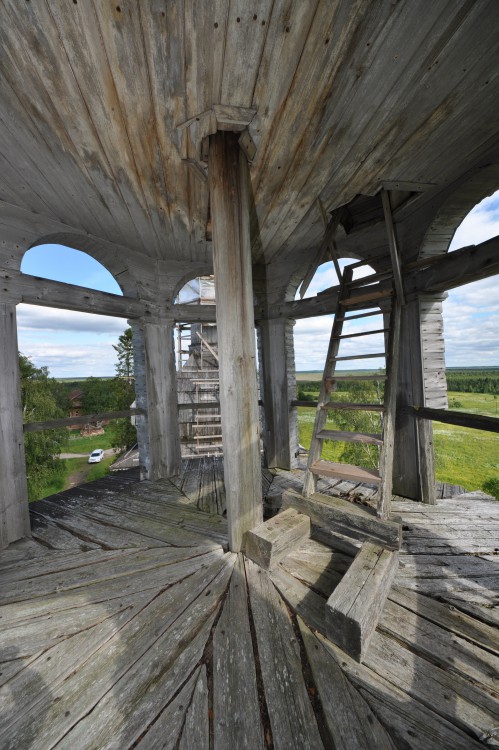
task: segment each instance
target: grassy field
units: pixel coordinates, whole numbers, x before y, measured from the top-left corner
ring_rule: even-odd
[[[89,453],[98,448],[104,449],[108,449],[112,447],[111,443],[112,437],[111,431],[109,428],[105,428],[105,434],[88,437],[81,436],[77,430],[71,437],[70,437],[66,452],[71,453]]]
[[[434,437],[436,464],[436,480],[461,485],[469,490],[481,489],[485,481],[499,478],[499,434],[471,429],[434,422]],[[495,399],[492,394],[449,392],[449,406],[454,409],[493,416],[497,414],[499,398]],[[315,408],[298,408],[300,445],[309,448],[315,415]],[[337,460],[345,447],[343,443],[326,442],[322,456],[327,460]],[[302,379],[312,380],[314,373],[306,373],[307,377]]]

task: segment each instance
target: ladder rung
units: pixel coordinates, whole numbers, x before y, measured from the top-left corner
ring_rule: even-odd
[[[311,472],[317,475],[341,479],[346,479],[360,483],[364,482],[369,483],[378,483],[381,481],[378,471],[347,464],[318,460],[309,467]]]
[[[347,431],[329,430],[325,429],[317,433],[316,438],[323,440],[330,440],[371,444],[379,446],[383,444],[383,441],[381,435],[357,432]]]
[[[330,383],[336,381],[382,381],[387,379],[387,374],[381,374],[379,375],[349,375],[339,376],[335,375],[324,379],[326,383]]]
[[[356,333],[350,334],[341,334],[343,335],[333,337],[334,340],[340,340],[358,337],[377,334],[385,333],[389,331],[388,327],[387,328],[379,329],[368,331],[364,331]]]
[[[385,262],[391,263],[391,259],[389,255],[387,255],[380,258],[366,259],[360,260],[345,267],[344,271],[351,269],[355,269],[364,266],[368,266],[372,267],[371,264],[372,261],[379,263],[382,261],[387,261]]]
[[[394,277],[391,270],[387,270],[385,271],[379,272],[371,274],[368,276],[361,277],[357,279],[352,279],[347,285],[349,289],[361,287],[381,280],[386,280]]]
[[[361,359],[374,358],[385,357],[387,353],[383,352],[378,353],[368,354],[335,357],[334,360],[337,361],[354,360]]]
[[[351,306],[376,300],[379,300],[393,295],[393,291],[390,287],[389,289],[377,289],[364,294],[355,295],[355,296],[340,300],[339,303],[343,306]]]
[[[384,404],[358,403],[354,403],[350,402],[346,403],[338,402],[327,402],[321,405],[321,409],[326,410],[354,410],[377,411],[381,412],[384,411]]]
[[[373,311],[357,314],[347,316],[349,317],[342,316],[338,316],[334,319],[338,322],[349,322],[347,321],[378,315],[382,315],[386,312],[390,312],[390,308],[382,310],[378,309]]]

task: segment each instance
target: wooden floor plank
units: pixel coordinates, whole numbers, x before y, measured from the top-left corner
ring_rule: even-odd
[[[98,548],[86,553],[69,553],[65,551],[57,551],[39,561],[35,566],[32,562],[10,566],[0,572],[0,580],[4,586],[8,583],[36,578],[59,572],[65,574],[70,571],[78,569],[84,572],[85,568],[98,565],[101,571],[108,569],[117,571],[113,574],[119,575],[119,570],[123,569],[127,572],[137,572],[142,569],[170,564],[193,558],[213,551],[221,553],[220,547],[213,548],[211,542],[209,545],[190,548],[161,547],[149,549],[140,549],[128,548],[121,550],[105,550]]]
[[[269,575],[248,570],[250,608],[237,570],[230,585],[218,539],[225,535],[226,521],[220,515],[199,510],[192,501],[222,513],[226,505],[221,458],[184,460],[182,472],[174,481],[138,482],[136,477],[112,477],[62,493],[32,506],[35,533],[43,542],[22,539],[0,554],[0,594],[7,602],[0,609],[0,747],[45,750],[54,747],[128,747],[208,750],[207,741],[217,750],[215,731],[218,674],[245,672],[244,664],[254,664],[259,708],[254,697],[240,702],[251,710],[258,736],[275,747],[305,747],[300,732],[307,734],[310,747],[388,747],[390,741],[403,750],[471,750],[496,745],[499,648],[498,570],[499,504],[480,493],[467,493],[429,505],[396,499],[392,506],[406,528],[397,585],[392,588],[364,665],[360,665],[322,638],[325,601],[349,566],[357,548],[329,534],[326,545],[311,538],[284,558]],[[323,481],[322,492],[370,504],[374,490],[354,483]],[[302,471],[265,471],[262,485],[278,490],[302,485]],[[229,700],[229,720],[238,732],[239,707]],[[188,538],[194,546],[172,547],[163,538]],[[294,615],[302,617],[303,643]],[[213,582],[225,576],[224,584],[215,592]],[[190,500],[178,487],[191,485]],[[379,727],[392,737],[380,740]]]
[[[177,746],[186,715],[186,708],[192,700],[192,696],[198,680],[200,669],[197,669],[192,675],[178,694],[163,710],[136,745],[136,750],[174,750]]]
[[[299,648],[289,615],[284,603],[273,586],[267,573],[250,561],[246,560],[246,569],[263,683],[272,731],[273,744],[276,750],[320,750],[323,745],[304,681]]]
[[[221,616],[216,627],[213,638],[213,709],[214,739],[216,750],[231,750],[236,747],[264,748],[264,740],[261,722],[256,683],[256,675],[247,604],[247,591],[243,555],[239,554]]]
[[[448,721],[455,723],[477,739],[487,735],[499,726],[499,702],[488,693],[480,689],[459,675],[452,673],[428,661],[421,655],[422,649],[417,643],[413,643],[410,651],[398,642],[375,631],[365,661],[366,666],[412,697],[433,710]]]
[[[120,709],[117,704],[147,692],[144,688],[136,687],[147,683],[164,674],[170,658],[182,676],[188,675],[187,664],[180,659],[184,637],[189,643],[202,623],[207,621],[228,581],[232,568],[230,555],[205,569],[201,568],[193,577],[166,589],[119,629],[119,636],[101,646],[95,656],[70,674],[58,690],[47,691],[29,713],[18,721],[14,730],[5,737],[5,749],[28,747],[27,737],[36,736],[40,747],[50,747],[63,739],[68,748],[104,747],[103,735],[122,750],[122,742],[132,744],[129,734],[121,733],[122,724],[134,718],[126,715],[125,706]],[[143,732],[169,701],[168,694],[160,691],[155,699],[163,703],[149,714],[146,726],[140,725]],[[196,644],[196,663],[201,640],[209,635],[209,629]],[[202,594],[210,586],[209,597]],[[91,719],[84,720],[92,708]],[[65,737],[70,730],[73,738]],[[173,685],[172,698],[177,688]],[[100,712],[98,722],[95,711]],[[175,663],[174,654],[179,656]]]
[[[478,750],[483,746],[464,731],[415,700],[408,702],[407,694],[389,683],[386,679],[374,673],[364,665],[357,663],[319,633],[314,636],[340,665],[344,673],[359,691],[390,732],[397,745],[402,748],[408,747],[412,750],[428,750],[434,748],[440,750]]]
[[[172,525],[179,525],[183,528],[205,535],[209,533],[222,542],[227,539],[227,523],[222,517],[204,512],[196,511],[188,506],[183,506],[168,500],[136,498],[127,498],[126,503],[122,497],[109,497],[99,506],[99,510],[111,510],[115,513],[121,513],[124,509],[128,513],[134,513],[140,517],[147,516]]]
[[[120,549],[128,547],[137,547],[160,546],[165,545],[165,541],[157,540],[153,544],[150,538],[144,536],[119,527],[102,523],[82,513],[77,513],[66,510],[56,503],[44,501],[43,509],[36,510],[39,515],[53,521],[66,530],[74,533],[82,538],[87,539],[109,549]]]
[[[31,527],[33,538],[51,549],[58,550],[71,550],[86,551],[99,548],[101,546],[92,542],[83,540],[66,530],[61,528],[55,523],[36,514],[36,506],[30,512]]]
[[[192,574],[203,564],[209,565],[214,559],[218,559],[222,553],[219,549],[200,556],[187,555],[165,559],[160,555],[147,551],[141,556],[125,557],[68,570],[58,571],[26,580],[5,584],[0,592],[0,604],[7,604],[49,596],[54,593],[61,594],[76,588],[84,591],[86,587],[112,580],[114,585],[119,586],[121,577],[128,581],[141,572],[146,572],[149,577],[149,583],[154,582],[158,589],[165,585],[178,581]]]
[[[203,579],[204,586],[202,590],[194,586],[183,594],[184,599],[190,602],[173,618],[169,612],[164,619],[172,621],[171,627],[163,627],[160,636],[145,649],[141,646],[142,655],[115,681],[112,691],[106,693],[90,715],[84,716],[59,744],[60,750],[95,748],[106,750],[122,750],[123,746],[130,747],[150,725],[151,714],[157,715],[175,694],[179,681],[194,670],[202,655],[211,631],[217,608],[229,582],[233,567],[234,556],[228,555],[215,577],[207,581]]]
[[[339,666],[324,647],[314,636],[311,630],[299,619],[300,629],[309,661],[324,713],[328,729],[336,750],[396,750],[391,738],[371,710],[368,704],[356,689],[351,685]]]
[[[471,643],[455,634],[451,634],[439,626],[422,618],[419,614],[411,612],[392,601],[387,601],[378,629],[413,649],[417,648],[419,654],[449,672],[454,672],[493,692],[499,697],[499,657]]]
[[[211,542],[218,544],[226,541],[226,535],[218,532],[212,533],[209,526],[202,532],[188,530],[175,522],[171,523],[166,520],[160,520],[145,514],[137,514],[123,509],[118,511],[114,507],[108,508],[104,506],[97,508],[92,508],[79,513],[79,517],[83,520],[90,519],[91,523],[98,522],[105,524],[107,529],[124,530],[135,535],[139,535],[145,545],[156,546],[160,544],[167,544],[177,546],[194,546]]]
[[[57,703],[66,693],[66,686],[71,677],[77,676],[85,663],[92,664],[93,655],[108,644],[140,611],[151,597],[143,594],[132,598],[116,613],[102,605],[102,609],[106,615],[110,612],[112,616],[91,628],[81,631],[69,638],[58,643],[43,653],[25,669],[12,678],[0,691],[0,713],[2,717],[0,732],[0,747],[5,748],[35,748],[38,741],[40,747],[52,746],[43,737],[41,733],[45,725],[45,716],[49,717],[55,729],[60,718]],[[108,674],[100,676],[102,681],[113,681],[113,669]]]
[[[209,717],[208,694],[206,667],[203,665],[199,671],[191,702],[186,713],[185,722],[180,741],[178,750],[209,750],[210,744]]]
[[[499,655],[499,639],[497,633],[497,629],[467,614],[445,604],[418,593],[410,591],[399,586],[393,586],[388,598],[419,616],[440,626],[451,633],[467,640],[486,650]]]
[[[89,604],[103,602],[143,591],[157,591],[175,583],[181,578],[185,578],[186,570],[191,570],[192,564],[188,562],[179,564],[180,568],[168,565],[154,571],[148,570],[78,587],[59,593],[50,594],[8,604],[2,606],[2,622],[5,628],[16,622],[20,622],[32,618],[72,609],[76,610]],[[219,559],[222,553],[216,551],[208,553],[211,559]],[[199,561],[199,566],[203,567],[203,562]]]

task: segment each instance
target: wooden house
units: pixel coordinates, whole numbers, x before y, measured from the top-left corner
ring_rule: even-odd
[[[462,750],[499,745],[497,573],[499,514],[495,501],[478,493],[450,497],[435,490],[432,419],[453,420],[497,431],[499,421],[450,413],[446,408],[441,304],[447,290],[499,272],[499,238],[447,253],[455,228],[477,202],[497,189],[499,180],[499,4],[492,0],[148,0],[4,0],[0,8],[0,593],[0,744],[2,748],[215,748],[426,748]],[[133,329],[140,477],[120,475],[28,506],[17,352],[16,306],[22,302],[126,318]],[[385,335],[386,377],[382,434],[341,436],[381,446],[379,472],[327,464],[320,454],[324,440],[339,438],[328,427],[345,318],[375,314]],[[181,460],[173,331],[177,323],[217,323],[223,460]],[[296,398],[292,330],[295,319],[336,313],[307,470],[297,469]],[[24,252],[43,243],[57,243],[89,253],[109,270],[122,289],[123,297],[29,276],[20,271]],[[334,289],[297,301],[294,294],[326,259],[368,263],[374,275],[358,283],[351,268]],[[216,306],[174,303],[186,281],[211,273],[216,279]],[[260,427],[254,328],[259,340],[264,422]],[[282,511],[263,523],[263,499]],[[260,445],[262,428],[267,462],[262,468]]]

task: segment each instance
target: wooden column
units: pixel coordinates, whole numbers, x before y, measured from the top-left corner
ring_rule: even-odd
[[[289,470],[297,465],[296,456],[298,448],[297,418],[296,407],[291,406],[291,401],[296,398],[296,384],[294,362],[293,329],[294,321],[286,319],[262,320],[259,325],[262,380],[262,398],[264,405],[265,420],[264,439],[268,468],[276,467]]]
[[[260,438],[256,370],[251,256],[249,227],[248,170],[246,159],[238,144],[238,135],[230,132],[219,132],[210,137],[209,152],[209,179],[211,210],[213,229],[213,253],[216,299],[222,429],[224,456],[224,473],[227,497],[227,512],[229,531],[229,546],[232,551],[239,551],[244,547],[245,533],[262,522],[262,504]]]
[[[31,536],[28,509],[28,499],[24,451],[23,428],[16,319],[16,301],[3,297],[0,300],[0,478],[0,549],[21,538]]]
[[[431,421],[416,418],[404,408],[408,405],[422,406],[441,402],[437,399],[446,399],[445,382],[440,382],[437,391],[432,385],[433,377],[428,374],[434,371],[433,365],[436,360],[443,362],[444,343],[441,322],[441,314],[436,313],[432,315],[436,320],[428,322],[426,311],[431,302],[425,296],[407,304],[402,308],[396,428],[394,451],[393,491],[397,494],[429,504],[435,504],[435,479],[433,433]]]
[[[146,416],[137,418],[137,431],[141,472],[141,478],[152,480],[170,477],[180,472],[180,447],[176,371],[173,336],[174,322],[170,320],[159,317],[153,320],[129,321],[133,334],[136,399],[137,407],[146,409]]]

